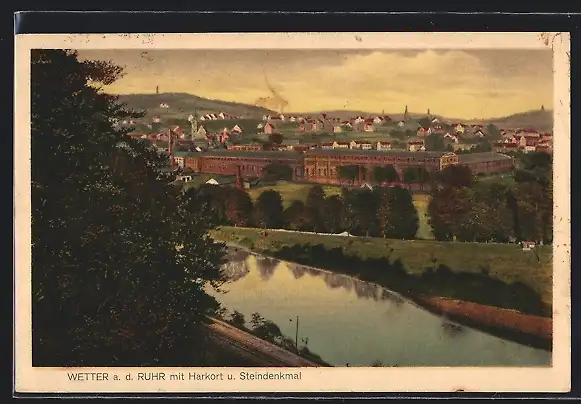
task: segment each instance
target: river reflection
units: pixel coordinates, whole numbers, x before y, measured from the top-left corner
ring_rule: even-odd
[[[289,319],[300,317],[299,338],[308,338],[310,350],[321,356],[323,360],[335,366],[368,366],[377,360],[388,366],[550,366],[551,353],[506,341],[472,329],[459,326],[419,308],[382,287],[343,275],[246,253],[239,251],[228,256],[230,260],[223,268],[231,281],[222,287],[228,292],[222,295],[210,291],[230,311],[237,310],[248,319],[255,312],[276,323],[285,335],[295,335],[295,323]]]

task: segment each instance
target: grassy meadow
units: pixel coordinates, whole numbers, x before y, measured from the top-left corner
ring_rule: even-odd
[[[429,277],[431,269],[442,266],[446,267],[461,280],[457,283],[447,282],[437,284],[433,278],[426,282],[427,288],[424,293],[435,296],[462,297],[469,301],[478,301],[485,304],[495,300],[501,292],[500,287],[511,287],[518,283],[532,290],[546,307],[550,308],[552,304],[552,248],[548,246],[539,247],[537,251],[522,251],[519,245],[511,244],[444,242],[425,240],[401,240],[374,238],[332,236],[249,228],[228,227],[224,226],[210,233],[217,240],[242,246],[267,255],[280,256],[285,250],[296,249],[297,260],[303,251],[311,251],[301,257],[308,262],[315,259],[315,249],[320,257],[330,256],[333,249],[340,249],[345,259],[355,258],[359,264],[351,271],[366,273],[368,262],[383,259],[392,264],[398,261],[408,275]],[[372,270],[366,280],[380,282],[383,277],[389,275],[390,268],[386,267],[384,271]],[[513,304],[528,304],[521,301],[514,303],[521,298],[511,291],[505,299],[505,308],[514,308]],[[325,249],[321,252],[316,249],[317,244]],[[469,298],[478,296],[476,300]]]

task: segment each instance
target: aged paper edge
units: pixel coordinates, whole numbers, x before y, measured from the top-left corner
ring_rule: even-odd
[[[420,33],[375,33],[354,32],[350,33],[156,34],[82,34],[16,35],[15,43],[15,122],[14,173],[15,221],[14,235],[15,275],[15,391],[20,393],[33,392],[60,392],[64,393],[101,392],[121,393],[198,392],[446,392],[461,390],[467,392],[565,392],[570,390],[571,339],[570,334],[570,72],[569,64],[570,38],[568,33],[548,33],[555,41],[548,45],[540,39],[540,33]],[[70,382],[66,373],[79,368],[32,368],[31,338],[30,132],[30,50],[36,48],[70,49],[348,49],[542,49],[552,46],[554,61],[554,200],[554,334],[553,367],[546,368],[291,368],[287,370],[301,372],[301,380],[237,381],[209,381],[201,382],[179,381],[152,382],[124,381],[126,372],[144,371],[172,373],[179,372],[220,372],[237,375],[242,371],[275,370],[271,368],[87,368],[82,370],[118,374],[122,380],[105,382]]]

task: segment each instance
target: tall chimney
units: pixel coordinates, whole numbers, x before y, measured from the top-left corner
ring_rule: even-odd
[[[236,187],[240,189],[244,188],[243,187],[242,177],[241,172],[241,168],[238,164],[236,167]]]
[[[173,168],[175,167],[174,152],[174,141],[173,134],[171,130],[172,129],[168,129],[168,146],[170,161],[170,167]]]

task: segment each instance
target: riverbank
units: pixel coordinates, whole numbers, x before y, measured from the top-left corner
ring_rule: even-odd
[[[240,246],[263,255],[348,275],[364,281],[375,283],[393,291],[438,314],[442,314],[459,323],[508,339],[545,349],[550,349],[552,322],[551,316],[552,254],[550,247],[543,247],[538,253],[538,259],[534,252],[524,252],[514,245],[459,243],[444,243],[425,241],[409,241],[301,234],[256,229],[223,227],[211,233],[217,240]],[[449,305],[452,301],[459,302],[454,309]]]
[[[325,363],[319,363],[305,357],[289,351],[277,345],[262,339],[248,332],[216,318],[207,318],[208,328],[222,341],[235,349],[252,356],[266,367],[270,366],[283,367],[330,367]]]
[[[411,298],[416,304],[430,312],[447,318],[457,323],[477,329],[499,337],[546,350],[552,350],[552,318],[535,316],[525,314],[512,310],[505,309],[468,302],[438,297],[428,297],[420,296]]]

